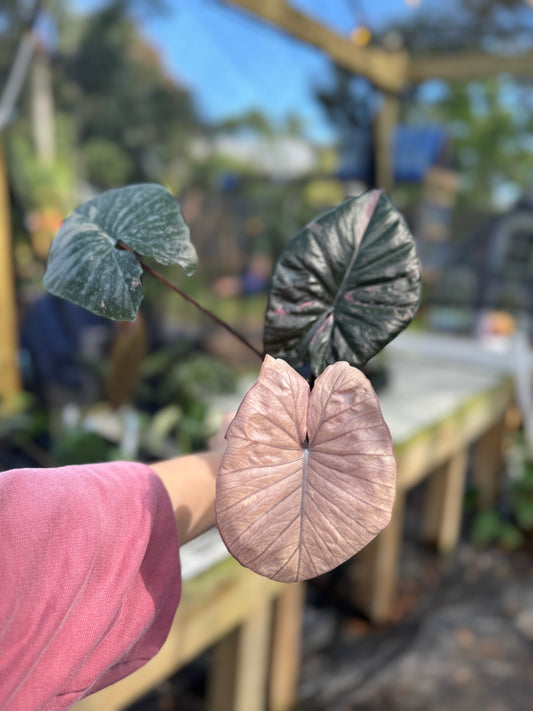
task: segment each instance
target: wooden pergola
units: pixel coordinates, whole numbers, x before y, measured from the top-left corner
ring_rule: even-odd
[[[516,56],[502,56],[479,52],[457,52],[435,56],[412,57],[405,49],[391,50],[372,46],[362,47],[291,6],[287,0],[222,0],[225,4],[235,6],[272,25],[283,32],[323,51],[339,66],[354,74],[367,78],[383,95],[382,107],[376,118],[374,137],[375,141],[375,169],[377,186],[389,191],[393,183],[393,172],[391,143],[394,129],[398,120],[401,95],[408,86],[419,84],[432,79],[451,81],[463,81],[488,78],[504,72],[517,76],[533,74],[533,51]]]

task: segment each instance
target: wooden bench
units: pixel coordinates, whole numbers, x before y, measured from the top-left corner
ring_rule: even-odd
[[[183,584],[182,597],[168,639],[158,654],[143,667],[124,679],[78,702],[73,708],[77,711],[117,711],[129,705],[202,653],[211,650],[208,678],[207,707],[208,711],[289,711],[295,704],[300,658],[301,617],[303,604],[303,586],[299,584],[287,585],[268,580],[242,567],[223,550],[216,530],[211,530],[182,549]],[[213,551],[216,560],[209,564]]]
[[[392,519],[388,527],[355,558],[351,571],[353,602],[375,622],[384,622],[389,618],[396,588],[406,497],[408,491],[427,478],[422,526],[423,541],[435,544],[440,553],[445,554],[454,550],[459,539],[466,476],[470,461],[472,476],[483,505],[489,505],[497,495],[503,460],[501,448],[506,414],[515,397],[513,380],[504,366],[497,367],[493,359],[484,359],[478,344],[466,344],[470,358],[451,358],[456,346],[452,339],[447,353],[439,340],[440,349],[423,348],[419,338],[400,337],[397,344],[388,346],[390,384],[380,396],[382,410],[394,439],[398,468],[398,487]]]

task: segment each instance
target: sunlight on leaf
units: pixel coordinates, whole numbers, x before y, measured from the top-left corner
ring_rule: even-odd
[[[313,374],[319,375],[329,363],[344,360],[355,366],[362,366],[400,332],[411,321],[418,307],[420,294],[420,271],[414,240],[403,218],[389,198],[381,190],[374,190],[360,196],[350,198],[307,225],[286,247],[274,267],[264,330],[264,352],[283,359],[297,369],[308,362]]]
[[[133,321],[143,297],[141,279],[142,269],[132,252],[118,250],[116,246],[119,239],[143,256],[155,258],[161,265],[179,264],[189,276],[196,267],[196,253],[189,237],[189,230],[183,218],[178,202],[163,186],[154,184],[140,184],[107,191],[80,206],[65,220],[51,246],[44,281],[45,288],[52,294],[64,298],[97,314],[118,320]]]
[[[344,361],[330,365],[316,381],[311,392],[307,381],[282,360],[266,356],[259,378],[246,395],[226,435],[228,443],[217,479],[216,507],[217,525],[227,548],[241,564],[272,579],[287,582],[309,579],[330,570],[355,555],[388,524],[395,494],[396,465],[390,433],[381,413],[378,400],[367,377]]]

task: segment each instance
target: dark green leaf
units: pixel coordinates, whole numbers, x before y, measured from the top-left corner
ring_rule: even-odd
[[[284,359],[297,369],[308,362],[312,373],[319,375],[328,364],[343,360],[355,366],[362,366],[408,324],[418,309],[420,290],[420,271],[414,241],[404,220],[388,197],[379,189],[354,198],[349,198],[308,225],[285,248],[274,268],[264,331],[264,346],[267,353]]]
[[[53,242],[50,250],[44,284],[48,291],[98,314],[118,320],[133,320],[143,297],[141,278],[142,268],[132,253],[117,249],[117,241],[122,241],[142,256],[153,257],[161,264],[180,264],[188,275],[193,274],[196,264],[196,252],[189,238],[189,230],[183,219],[179,204],[163,186],[152,184],[140,184],[107,191],[80,206],[65,220]]]

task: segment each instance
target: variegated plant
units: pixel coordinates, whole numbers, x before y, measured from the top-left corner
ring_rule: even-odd
[[[226,436],[227,445],[217,479],[216,508],[217,526],[230,552],[244,565],[268,577],[286,582],[307,579],[329,571],[355,554],[388,524],[394,499],[396,472],[393,444],[374,391],[360,368],[409,323],[419,306],[420,272],[413,239],[400,213],[384,193],[376,190],[348,199],[309,224],[287,245],[274,266],[265,321],[263,354],[250,346],[264,361],[257,381],[245,396]],[[196,268],[196,254],[177,202],[163,186],[144,184],[108,191],[81,206],[65,220],[51,247],[44,283],[49,291],[101,315],[120,320],[133,320],[143,298],[141,275],[149,271],[244,341],[241,335],[160,276],[142,257],[152,257],[162,264],[180,264],[188,275]]]

